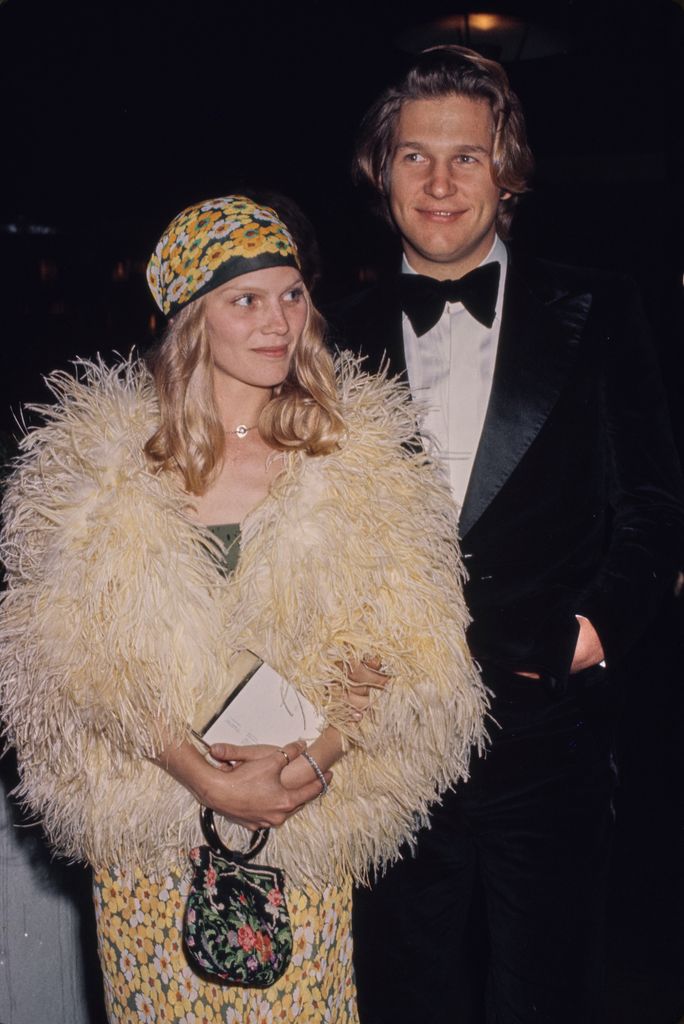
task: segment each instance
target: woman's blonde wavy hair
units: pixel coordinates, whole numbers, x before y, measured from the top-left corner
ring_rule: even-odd
[[[204,493],[222,464],[225,437],[214,395],[213,368],[203,299],[199,298],[177,314],[169,324],[159,346],[148,359],[158,395],[160,414],[159,427],[145,445],[145,452],[154,468],[179,472],[188,493],[199,495]],[[267,444],[277,450],[301,450],[313,455],[326,454],[336,448],[345,428],[339,406],[333,361],[324,344],[325,323],[306,293],[309,314],[302,334],[295,347],[287,378],[274,391],[271,399],[262,410],[258,423],[259,434]]]

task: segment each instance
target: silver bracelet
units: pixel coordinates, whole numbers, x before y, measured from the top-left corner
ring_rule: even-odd
[[[322,787],[321,796],[326,795],[329,788],[323,772],[315,759],[307,750],[303,750],[301,754],[309,763]]]

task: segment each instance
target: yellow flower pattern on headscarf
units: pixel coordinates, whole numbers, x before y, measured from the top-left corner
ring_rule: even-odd
[[[266,267],[287,265],[300,267],[293,236],[272,208],[258,205],[247,197],[232,195],[202,202],[189,207],[176,216],[167,227],[150,259],[147,269],[148,284],[159,307],[166,315],[173,315],[183,306],[236,276]]]

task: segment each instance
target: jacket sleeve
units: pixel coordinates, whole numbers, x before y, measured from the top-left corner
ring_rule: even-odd
[[[216,674],[211,652],[203,647],[213,621],[218,637],[222,625],[213,612],[211,559],[197,558],[198,533],[181,513],[182,501],[168,483],[149,473],[141,450],[153,422],[142,378],[119,379],[115,372],[91,366],[90,379],[52,378],[58,402],[44,412],[48,421],[24,438],[22,459],[9,482],[3,508],[2,554],[8,580],[0,615],[0,703],[10,736],[24,765],[50,759],[52,772],[82,771],[94,743],[103,744],[113,762],[152,755],[170,740],[186,736],[200,689]]]
[[[487,696],[464,639],[468,615],[463,596],[463,571],[457,544],[457,511],[440,468],[416,444],[416,409],[402,383],[360,373],[357,362],[342,355],[338,383],[346,430],[338,449],[319,457],[296,456],[276,483],[271,501],[262,503],[243,522],[241,556],[234,578],[240,613],[231,616],[238,632],[231,642],[258,652],[309,699],[348,740],[348,754],[335,765],[335,782],[325,800],[309,804],[271,835],[272,854],[294,879],[301,878],[302,859],[295,852],[306,848],[306,877],[321,882],[332,868],[364,880],[371,864],[378,868],[395,858],[401,841],[410,839],[439,793],[466,777],[472,748],[483,748]],[[351,720],[344,692],[345,666],[368,655],[377,656],[392,683],[374,697],[371,709],[360,723]]]
[[[575,610],[592,622],[603,644],[607,663],[612,664],[624,654],[653,619],[667,589],[671,587],[684,556],[684,516],[682,476],[670,429],[667,401],[653,344],[638,293],[629,282],[623,282],[618,290],[605,341],[602,402],[607,452],[608,499],[612,512],[607,551],[592,582],[582,595]]]

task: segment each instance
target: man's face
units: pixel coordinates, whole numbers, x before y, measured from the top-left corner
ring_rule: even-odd
[[[400,110],[389,176],[389,203],[393,219],[401,235],[404,251],[414,270],[439,279],[458,278],[478,265],[489,251],[494,240],[496,213],[501,197],[499,188],[493,183],[491,158],[494,135],[493,117],[487,101],[455,95],[433,99],[407,101]]]

